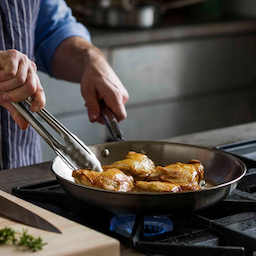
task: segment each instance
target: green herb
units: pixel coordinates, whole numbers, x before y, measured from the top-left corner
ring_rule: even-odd
[[[0,243],[2,244],[6,243],[11,244],[9,243],[13,244],[16,243],[17,239],[16,240],[15,234],[16,232],[10,228],[6,228],[8,227],[5,228],[1,230],[0,231]]]
[[[41,237],[35,238],[32,236],[27,234],[27,230],[23,230],[23,232],[20,238],[20,245],[23,245],[30,249],[30,250],[35,251],[42,250],[42,247],[47,244],[45,243],[43,243]]]
[[[13,244],[27,247],[30,250],[35,252],[36,251],[42,250],[42,247],[48,243],[43,243],[42,239],[40,237],[36,238],[35,238],[27,233],[27,232],[28,231],[23,229],[22,233],[17,232],[10,228],[6,227],[5,228],[0,230],[0,244]]]

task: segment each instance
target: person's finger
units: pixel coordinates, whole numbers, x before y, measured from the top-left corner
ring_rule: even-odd
[[[27,73],[27,75],[25,83],[23,85],[9,91],[6,91],[2,90],[5,92],[3,97],[7,100],[15,102],[19,102],[27,98],[32,95],[36,92],[37,86],[36,74],[34,73],[29,69]],[[4,83],[7,83],[11,80],[9,80]]]
[[[5,108],[7,109],[7,110],[11,115],[13,119],[19,126],[22,130],[24,130],[28,128],[29,124],[28,122],[16,109],[9,101],[5,101],[2,96],[2,94],[0,94],[0,105]]]
[[[46,99],[45,94],[41,85],[39,77],[36,74],[37,89],[33,96],[33,101],[30,107],[30,108],[32,112],[36,112],[42,109],[45,105]]]
[[[124,105],[126,101],[127,101],[129,97],[127,92],[120,81],[120,80],[115,79],[112,80],[116,82],[115,84],[110,80],[105,81],[105,87],[106,89],[102,98],[107,106],[108,106],[115,115],[117,119],[118,123],[119,122],[123,120],[127,117],[127,113]],[[103,87],[103,83],[101,86]]]
[[[29,124],[27,120],[10,104],[10,107],[6,109],[10,112],[10,113],[13,119],[19,126],[22,130],[26,130],[28,128]]]
[[[100,108],[98,100],[98,96],[94,86],[88,86],[88,83],[86,87],[82,90],[82,94],[84,97],[86,104],[89,120],[92,122],[96,122],[98,119],[100,115]]]
[[[22,54],[17,51],[12,49],[10,50],[4,51],[0,51],[0,82],[8,80],[16,76],[17,72],[18,72],[18,68],[21,55]]]
[[[95,119],[95,117],[93,113],[90,120],[90,118],[88,119],[92,122],[96,122],[101,124],[105,124],[104,123],[100,114],[99,115],[95,115],[99,117]],[[87,109],[87,113],[88,111],[87,103],[86,101],[84,105]],[[89,112],[88,115],[89,117]],[[100,113],[100,110],[99,111]]]
[[[122,100],[123,104],[126,104],[129,99],[129,95],[128,92],[125,87],[123,87],[124,91],[123,90],[123,95]]]
[[[109,107],[116,117],[117,121],[119,122],[123,120],[127,117],[127,114],[126,109],[124,105],[121,101],[114,97],[113,98],[109,97],[105,97],[107,98],[103,98],[104,101],[107,106]]]
[[[4,82],[0,82],[0,89],[2,92],[6,92],[14,90],[24,85],[26,82],[28,78],[28,75],[29,67],[23,63],[20,63],[16,76],[8,80],[2,81]]]

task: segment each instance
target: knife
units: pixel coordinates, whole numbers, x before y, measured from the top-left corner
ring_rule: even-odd
[[[47,221],[38,215],[19,205],[7,199],[1,195],[0,196],[0,215],[1,215],[10,219],[26,225],[30,226],[44,230],[57,233],[61,233],[57,228]]]

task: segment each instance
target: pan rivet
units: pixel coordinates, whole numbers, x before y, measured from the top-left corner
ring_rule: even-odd
[[[141,153],[144,154],[148,154],[149,151],[148,148],[143,148],[142,150],[141,148]]]
[[[105,157],[109,156],[110,153],[108,149],[103,149],[101,153],[103,157]]]

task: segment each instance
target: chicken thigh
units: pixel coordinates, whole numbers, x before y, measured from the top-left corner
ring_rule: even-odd
[[[163,167],[159,166],[156,167],[157,171],[156,173],[150,175],[147,180],[150,181],[154,181],[156,180],[165,182],[169,182],[180,186],[182,191],[191,190],[195,190],[200,189],[199,182],[203,179],[204,169],[203,165],[198,160],[192,159],[186,164],[178,162]]]
[[[155,166],[154,162],[150,159],[144,154],[138,153],[131,151],[129,151],[125,158],[125,159],[118,161],[115,162],[110,165],[106,166],[103,167],[106,168],[115,168],[119,169],[125,173],[129,175],[131,175],[136,179],[141,180],[146,178],[151,174],[156,172]]]
[[[104,189],[115,191],[121,191],[125,192],[130,191],[134,186],[134,180],[132,176],[129,176],[125,174],[121,171],[115,168],[104,170],[104,168],[103,167],[103,172],[99,173],[99,172],[83,169],[74,170],[72,174],[72,175],[77,183],[88,186]]]

